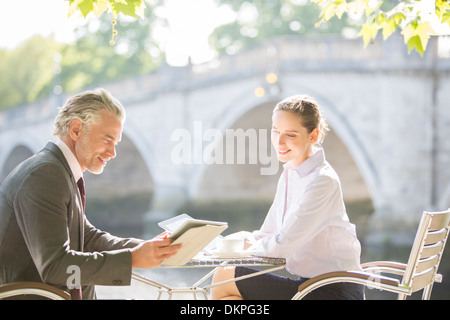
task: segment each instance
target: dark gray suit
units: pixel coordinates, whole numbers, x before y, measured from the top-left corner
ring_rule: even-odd
[[[0,284],[19,281],[37,281],[53,285],[66,290],[67,278],[73,274],[69,266],[76,266],[80,268],[83,288],[83,299],[95,298],[94,285],[128,285],[131,280],[131,254],[129,248],[136,246],[142,240],[120,238],[101,231],[92,226],[83,214],[80,196],[69,166],[59,147],[49,141],[44,149],[20,164],[8,175],[0,186]]]

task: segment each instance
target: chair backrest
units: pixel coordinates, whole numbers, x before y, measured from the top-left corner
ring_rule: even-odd
[[[419,226],[404,275],[401,284],[411,288],[411,292],[415,292],[433,284],[435,279],[449,233],[450,213],[450,209],[440,212],[423,212]]]

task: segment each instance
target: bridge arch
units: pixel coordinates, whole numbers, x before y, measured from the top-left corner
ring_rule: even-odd
[[[116,146],[117,157],[109,161],[101,175],[93,174],[88,171],[84,172],[88,197],[86,203],[86,211],[91,222],[97,227],[117,235],[124,236],[142,236],[145,232],[145,223],[146,215],[151,208],[155,186],[148,165],[146,154],[142,154],[134,140],[125,133],[122,136],[122,141]]]
[[[315,96],[323,110],[327,118],[328,123],[333,129],[345,145],[352,156],[367,185],[373,201],[376,208],[382,205],[381,204],[379,190],[379,179],[376,167],[369,156],[364,145],[360,140],[358,134],[347,119],[330,100],[320,95],[316,94]]]
[[[150,177],[154,180],[154,175],[157,171],[156,164],[157,159],[154,154],[154,152],[149,140],[145,139],[145,135],[141,132],[140,127],[135,124],[132,119],[128,118],[124,126],[123,131],[123,136],[127,137],[134,145],[144,161],[149,173]],[[119,157],[127,155],[118,154]]]
[[[19,163],[38,151],[44,146],[41,140],[38,135],[32,134],[32,129],[26,128],[17,132],[14,131],[4,137],[7,142],[2,144],[2,149],[0,155],[0,181],[9,174],[9,171],[13,169]],[[13,157],[17,157],[14,160]],[[16,153],[19,152],[20,154]]]
[[[33,154],[32,150],[28,147],[21,144],[13,146],[13,149],[6,152],[1,161],[2,164],[0,168],[0,182],[21,162],[29,157]]]
[[[283,84],[283,94],[285,97],[297,94],[307,94],[315,98],[323,111],[331,128],[335,131],[337,135],[346,147],[354,160],[368,188],[375,207],[376,208],[381,207],[380,183],[376,167],[369,155],[365,146],[359,138],[359,136],[351,122],[348,121],[348,116],[343,114],[340,110],[341,108],[334,103],[332,94],[328,95],[325,88],[320,88],[321,92],[311,86],[306,86],[297,82],[288,82]]]
[[[245,114],[251,110],[265,104],[274,104],[276,100],[275,98],[270,96],[256,97],[251,89],[251,88],[246,87],[237,94],[227,105],[223,107],[223,111],[212,123],[212,128],[220,130],[224,134],[225,130],[230,128]],[[189,180],[188,191],[189,198],[197,198],[200,186],[204,178],[205,173],[209,165],[204,162],[199,166],[195,167],[190,174]],[[219,139],[215,141],[215,145],[214,148],[217,148],[223,141]]]
[[[358,169],[369,191],[371,199],[375,208],[380,207],[379,180],[376,168],[368,154],[366,149],[360,140],[352,125],[348,122],[347,117],[342,114],[332,100],[319,93],[313,88],[291,84],[283,83],[282,86],[283,90],[280,94],[275,96],[268,94],[261,97],[257,97],[246,87],[223,109],[223,113],[213,121],[213,128],[219,129],[222,132],[231,127],[241,118],[247,113],[260,107],[266,105],[271,105],[271,109],[281,99],[288,96],[305,93],[315,97],[325,113],[330,126],[348,150]],[[204,163],[192,171],[190,176],[189,191],[190,198],[197,198],[199,195],[199,191],[209,165]],[[223,141],[216,141],[217,144]],[[266,129],[270,129],[270,125]]]

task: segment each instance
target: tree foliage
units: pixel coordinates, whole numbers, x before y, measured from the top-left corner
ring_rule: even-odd
[[[316,28],[315,25],[319,17],[320,11],[319,7],[311,2],[298,0],[256,0],[252,1],[240,0],[216,0],[220,4],[230,6],[235,13],[235,21],[225,25],[216,28],[210,38],[211,45],[220,53],[233,53],[243,48],[277,36],[299,34],[306,36],[311,36],[321,34],[340,34],[344,28],[351,29],[351,24],[346,21],[336,20],[327,22]]]
[[[53,77],[53,54],[57,51],[58,45],[50,38],[46,38],[38,35],[31,38],[13,50],[8,50],[4,49],[0,50],[0,73],[2,78],[2,84],[0,87],[0,109],[10,106],[34,101],[43,96],[47,96],[51,89],[51,85]]]
[[[317,18],[319,27],[324,23],[328,23],[335,17],[341,20],[344,15],[352,17],[359,16],[363,21],[360,27],[359,35],[363,37],[365,46],[371,42],[381,30],[384,39],[388,38],[394,31],[400,29],[409,52],[414,49],[422,55],[426,49],[430,36],[435,33],[431,23],[433,19],[439,23],[450,24],[450,5],[448,0],[399,0],[395,1],[387,0],[310,0],[320,8],[320,17]],[[297,10],[288,14],[293,21],[303,23],[311,15],[304,16],[305,11],[311,9],[305,5],[308,0],[282,0],[278,1],[268,0],[215,0],[219,3],[230,5],[237,13],[245,7],[254,6],[260,15],[257,25],[249,25],[245,21],[242,26],[234,24],[219,29],[213,41],[219,49],[226,44],[230,44],[230,40],[220,34],[242,35],[241,40],[234,39],[234,46],[238,47],[242,45],[242,38],[248,43],[258,40],[258,35],[270,35],[271,31],[275,33],[284,29],[291,32],[295,24],[289,23],[291,29],[286,29],[286,25],[282,26],[286,17],[282,17],[282,7],[287,5],[296,6],[301,5],[303,10]],[[145,8],[145,0],[67,0],[70,4],[70,12],[80,11],[86,17],[91,11],[98,15],[108,10],[117,16],[120,12],[133,17],[140,16]],[[274,18],[272,24],[268,20],[268,9],[272,10],[272,16],[280,13],[280,19]],[[256,35],[255,27],[271,26]]]
[[[85,17],[92,12],[97,16],[101,15],[104,12],[108,11],[113,13],[115,18],[121,13],[127,16],[130,16],[135,18],[140,17],[144,17],[144,10],[146,7],[144,0],[65,0],[69,2],[69,16],[75,12],[80,11],[83,15]]]
[[[52,37],[34,36],[13,49],[0,49],[0,71],[2,82],[0,89],[0,110],[18,105],[29,103],[41,98],[46,97],[53,92],[56,86],[61,90],[67,92],[75,92],[97,84],[146,73],[158,68],[164,60],[164,54],[152,37],[152,25],[157,22],[162,23],[160,18],[156,18],[152,11],[154,7],[147,6],[143,17],[137,19],[120,15],[116,17],[105,14],[90,20],[76,29],[76,39],[74,43],[68,44],[56,43]],[[112,20],[116,21],[116,26],[119,30],[119,36],[116,37],[114,47],[109,44],[111,38]],[[154,0],[155,6],[159,3]]]
[[[437,33],[432,26],[433,21],[437,24],[448,24],[450,27],[450,3],[446,0],[406,0],[393,2],[378,0],[312,0],[322,8],[320,19],[320,23],[328,21],[334,17],[341,19],[344,14],[357,16],[358,15],[363,16],[363,23],[359,35],[363,37],[365,46],[372,41],[377,35],[380,30],[385,41],[396,30],[400,29],[409,52],[414,49],[422,55],[426,49],[430,36]]]
[[[147,73],[159,67],[163,60],[164,56],[158,45],[153,38],[151,30],[156,18],[151,8],[147,8],[144,17],[138,20],[122,17],[113,18],[107,15],[103,15],[87,24],[77,29],[78,39],[73,45],[66,46],[62,52],[62,69],[60,78],[64,90],[71,91],[76,91],[86,86]],[[109,41],[111,36],[112,20],[116,21],[115,25],[119,30],[119,35],[115,39],[115,46],[110,46]]]
[[[92,13],[98,16],[76,29],[77,39],[73,44],[58,44],[51,37],[34,36],[13,50],[0,49],[0,72],[2,79],[0,90],[0,109],[31,102],[49,95],[57,84],[63,91],[74,92],[93,85],[149,72],[159,67],[164,60],[164,54],[154,39],[152,34],[155,24],[166,24],[154,11],[163,4],[163,0],[66,0],[69,4],[69,15],[79,12],[85,17]],[[425,52],[429,38],[434,32],[431,23],[433,19],[438,23],[450,25],[450,3],[445,0],[267,0],[215,0],[218,4],[230,6],[236,14],[236,20],[232,23],[217,28],[209,40],[219,53],[233,53],[244,47],[278,35],[295,34],[307,35],[325,33],[333,33],[352,30],[363,38],[365,46],[380,34],[385,39],[389,38],[395,31],[400,30],[409,51],[416,50],[421,54]],[[109,45],[112,39],[115,46]]]

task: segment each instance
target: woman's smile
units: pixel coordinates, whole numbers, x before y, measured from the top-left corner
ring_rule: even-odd
[[[302,126],[301,118],[293,112],[287,111],[277,111],[273,114],[272,121],[272,140],[275,150],[277,150],[278,159],[282,162],[289,162],[294,167],[299,165],[312,154],[312,146],[313,142],[312,135],[306,128]]]

